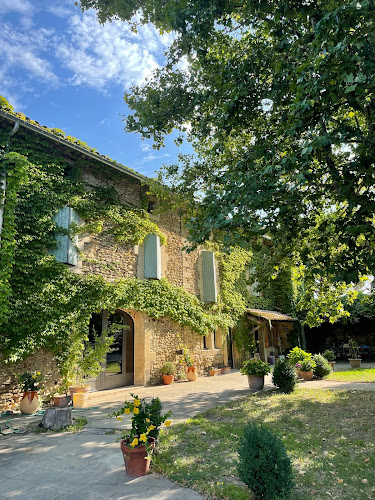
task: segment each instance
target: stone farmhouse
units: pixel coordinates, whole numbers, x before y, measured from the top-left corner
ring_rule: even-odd
[[[83,225],[82,216],[71,202],[54,207],[52,234],[57,245],[45,250],[45,254],[63,264],[73,274],[80,276],[100,276],[108,283],[115,283],[118,278],[167,283],[181,289],[204,305],[216,305],[220,291],[220,270],[213,249],[199,247],[189,253],[184,250],[187,233],[176,210],[157,212],[157,198],[147,194],[150,180],[136,172],[105,157],[56,129],[50,130],[3,105],[0,111],[1,144],[10,150],[25,153],[22,145],[26,140],[28,145],[27,157],[32,164],[53,163],[56,155],[64,162],[64,175],[74,177],[79,171],[79,181],[90,194],[94,190],[111,191],[122,205],[144,212],[146,217],[158,230],[146,235],[141,242],[116,240],[116,231],[105,231],[107,220],[101,230],[93,231],[91,226],[84,232],[71,233],[69,229]],[[115,308],[110,303],[108,308],[92,311],[88,336],[98,335],[112,323],[123,325],[116,335],[115,341],[99,376],[91,381],[92,387],[99,390],[131,385],[147,385],[161,382],[161,366],[167,361],[178,362],[181,357],[178,353],[181,341],[187,346],[200,374],[211,366],[239,364],[239,355],[227,329],[219,327],[204,336],[185,324],[179,324],[169,316],[153,317],[143,310],[125,307]],[[293,328],[293,317],[275,313],[271,318],[256,309],[247,311],[257,332],[261,358],[266,358],[271,350],[278,352],[280,337],[286,339],[286,330]],[[54,354],[39,348],[17,364],[17,370],[48,368],[53,377],[57,378]],[[14,365],[0,365],[0,395],[5,407],[14,392]],[[0,221],[6,218],[6,196],[5,204],[0,206]],[[279,325],[278,335],[269,334],[272,322]],[[4,141],[12,130],[13,136]]]

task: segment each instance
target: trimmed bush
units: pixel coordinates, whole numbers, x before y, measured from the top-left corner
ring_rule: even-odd
[[[301,362],[305,359],[311,359],[312,355],[310,354],[298,347],[294,347],[288,354],[287,357],[290,363],[294,368],[296,364]]]
[[[273,372],[272,379],[273,384],[279,388],[282,392],[287,393],[291,393],[294,389],[297,383],[297,378],[295,369],[290,363],[287,359],[278,359],[275,364]]]
[[[174,375],[176,371],[176,366],[172,362],[168,361],[164,363],[161,370],[163,375]]]
[[[313,369],[314,375],[318,378],[322,378],[326,376],[331,372],[331,368],[327,360],[324,356],[320,354],[317,354],[313,356],[313,361],[315,362],[315,366]]]
[[[238,450],[239,455],[238,472],[240,479],[249,486],[256,498],[268,500],[288,497],[293,487],[293,476],[291,462],[288,456],[284,445],[279,437],[266,427],[254,423],[250,423],[245,427],[243,437]]]
[[[336,358],[335,353],[331,350],[327,350],[323,352],[323,357],[328,361],[333,362]]]

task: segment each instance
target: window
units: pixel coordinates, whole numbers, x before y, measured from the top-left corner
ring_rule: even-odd
[[[203,301],[212,303],[217,302],[216,277],[215,258],[214,252],[210,251],[202,251],[202,263],[203,285]]]
[[[207,344],[206,337],[204,334],[203,339],[203,349],[207,349]]]
[[[57,246],[50,250],[50,254],[55,256],[57,261],[75,266],[78,264],[78,251],[77,247],[78,241],[78,234],[72,237],[64,232],[59,232],[59,229],[68,230],[73,222],[79,226],[82,222],[77,212],[70,207],[66,206],[59,209],[53,218],[54,222],[56,223],[57,229],[55,237]]]
[[[161,250],[160,239],[158,235],[152,234],[146,236],[144,243],[144,277],[150,279],[161,279]]]

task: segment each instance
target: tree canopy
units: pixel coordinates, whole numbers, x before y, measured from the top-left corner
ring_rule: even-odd
[[[196,156],[181,158],[178,164],[165,168],[165,173],[174,187],[193,208],[188,223],[192,240],[199,243],[207,239],[213,229],[219,229],[231,237],[236,234],[245,240],[267,233],[272,236],[280,258],[290,258],[303,264],[313,284],[320,280],[352,282],[375,271],[375,198],[374,160],[375,156],[375,58],[374,1],[326,0],[208,0],[204,2],[191,0],[81,0],[82,9],[94,7],[101,22],[118,18],[135,23],[152,23],[162,32],[173,32],[175,36],[168,53],[165,66],[157,70],[149,80],[124,95],[133,113],[127,119],[126,128],[154,140],[156,147],[161,147],[165,136],[175,129],[185,132],[195,148]]]

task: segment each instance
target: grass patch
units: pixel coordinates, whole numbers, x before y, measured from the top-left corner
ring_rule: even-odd
[[[296,486],[292,498],[298,500],[337,498],[341,500],[357,500],[375,498],[375,436],[373,431],[375,392],[298,389],[294,393],[287,395],[271,392],[247,396],[225,406],[212,409],[186,422],[175,425],[161,433],[157,454],[153,459],[153,468],[178,483],[197,490],[208,498],[239,500],[252,498],[247,487],[239,479],[236,472],[238,442],[241,438],[244,426],[250,421],[264,422],[282,439],[292,460]]]
[[[360,368],[358,369],[354,369],[342,371],[335,371],[330,373],[325,379],[328,380],[340,381],[351,382],[375,382],[375,368]]]

